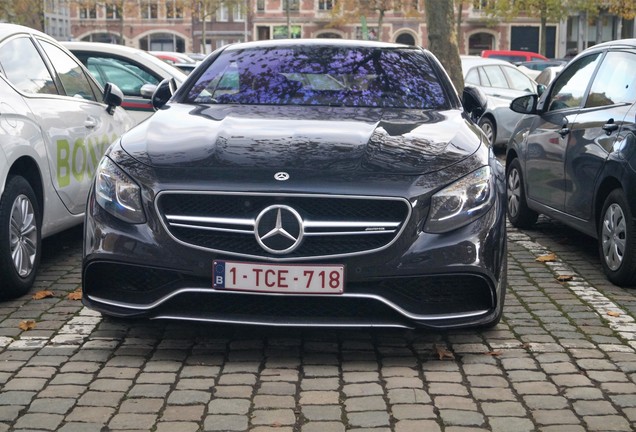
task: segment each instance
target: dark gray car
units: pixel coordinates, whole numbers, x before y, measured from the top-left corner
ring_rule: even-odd
[[[493,326],[501,317],[506,286],[505,178],[503,168],[495,157],[483,133],[471,119],[469,103],[462,104],[438,61],[426,50],[411,46],[355,41],[307,40],[303,41],[264,41],[227,46],[205,60],[167,102],[161,94],[170,85],[161,84],[154,99],[162,108],[123,137],[100,163],[88,205],[83,268],[83,301],[89,306],[111,315],[233,323],[296,326]]]
[[[569,63],[540,98],[536,95],[524,96],[513,101],[511,107],[514,111],[530,115],[520,121],[507,149],[508,216],[513,225],[520,227],[530,227],[541,213],[563,222],[597,239],[602,265],[609,279],[617,285],[632,285],[636,283],[636,141],[636,39],[603,43],[583,52]]]

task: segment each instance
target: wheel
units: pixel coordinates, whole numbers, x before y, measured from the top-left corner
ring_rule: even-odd
[[[487,137],[489,141],[493,147],[495,146],[496,134],[496,128],[494,124],[493,120],[487,117],[483,117],[479,120],[478,124]]]
[[[2,281],[0,285],[0,298],[13,298],[25,294],[33,284],[41,254],[41,226],[42,220],[38,203],[32,188],[24,178],[19,176],[9,176],[4,191],[0,200],[0,274],[2,274]]]
[[[633,216],[627,201],[621,189],[615,189],[606,198],[600,214],[598,228],[598,244],[603,268],[609,280],[615,284],[621,286],[632,285],[636,284],[636,225],[633,220]]]
[[[516,157],[511,162],[507,168],[507,210],[508,218],[512,225],[519,228],[529,228],[538,220],[538,213],[528,208],[525,194],[524,183],[519,161]]]

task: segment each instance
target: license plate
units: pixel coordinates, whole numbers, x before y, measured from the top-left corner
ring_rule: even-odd
[[[344,265],[299,265],[295,264],[287,265],[250,263],[227,261],[213,261],[213,288],[220,289],[262,292],[305,294],[342,294],[344,287]]]

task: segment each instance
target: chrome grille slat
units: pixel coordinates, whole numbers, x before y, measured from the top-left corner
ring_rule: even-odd
[[[412,210],[410,203],[406,199],[390,197],[345,196],[294,194],[245,193],[177,191],[165,191],[158,194],[155,207],[166,230],[178,242],[196,248],[235,256],[278,261],[291,261],[309,258],[342,257],[374,252],[386,248],[396,240],[406,225]],[[257,218],[261,211],[269,206],[282,204],[296,210],[302,215],[302,244],[288,254],[272,254],[258,245],[256,240]]]

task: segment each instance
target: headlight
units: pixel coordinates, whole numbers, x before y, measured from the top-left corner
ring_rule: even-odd
[[[141,196],[139,186],[110,159],[105,156],[101,161],[96,173],[95,188],[95,194],[97,203],[108,212],[114,216],[124,221],[136,224],[145,222],[145,216],[141,204]]]
[[[424,231],[432,233],[441,233],[450,231],[465,225],[477,219],[487,212],[493,204],[495,195],[494,187],[491,176],[491,170],[490,166],[485,166],[464,177],[432,196],[429,214],[424,226]]]

